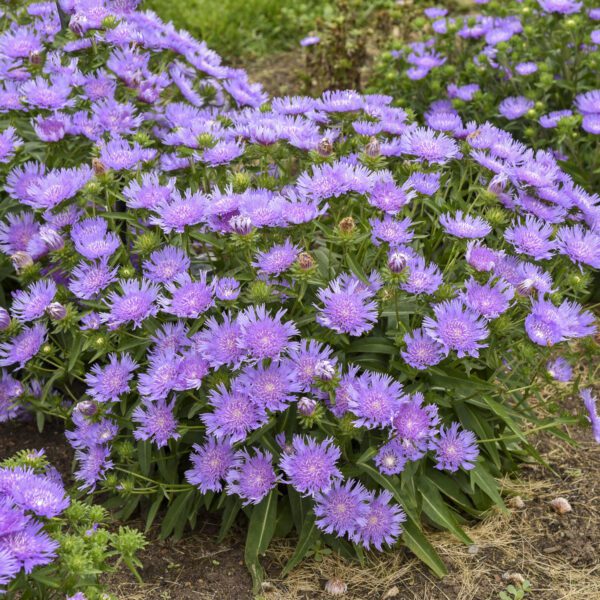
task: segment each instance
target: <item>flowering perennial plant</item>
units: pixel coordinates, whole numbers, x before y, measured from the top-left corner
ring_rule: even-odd
[[[99,581],[98,574],[115,569],[113,559],[127,564],[137,576],[136,567],[141,566],[135,555],[145,544],[143,536],[138,532],[129,528],[120,528],[117,533],[111,533],[105,527],[107,512],[101,507],[70,500],[58,471],[48,464],[44,451],[23,451],[0,463],[0,594],[7,597],[87,600],[110,599]]]
[[[550,152],[533,150],[489,122],[442,128],[439,123],[460,121],[450,109],[418,118],[395,105],[391,96],[331,90],[318,97],[271,98],[241,70],[229,68],[208,47],[149,12],[138,12],[135,1],[66,0],[15,7],[3,17],[0,107],[6,125],[0,234],[7,307],[0,311],[1,419],[17,418],[25,411],[34,412],[41,426],[46,418],[64,418],[77,463],[75,475],[81,492],[110,494],[125,519],[139,509],[150,524],[162,514],[162,535],[178,535],[197,522],[202,509],[223,512],[222,536],[242,513],[249,519],[245,559],[258,586],[262,575],[258,559],[274,536],[299,535],[287,572],[321,540],[348,556],[402,541],[440,576],[446,569],[423,533],[423,523],[446,529],[468,544],[460,519],[502,504],[495,478],[527,453],[539,458],[526,437],[531,430],[554,430],[575,419],[541,404],[536,391],[545,378],[570,379],[571,342],[595,333],[594,316],[582,306],[597,258],[585,250],[598,236],[598,198],[576,184]],[[426,47],[414,49],[415,68],[432,68],[443,58]]]

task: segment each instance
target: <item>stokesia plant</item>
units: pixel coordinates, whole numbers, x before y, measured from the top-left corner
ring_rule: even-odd
[[[47,462],[44,450],[36,451],[22,451],[10,458],[0,462],[0,596],[25,600],[49,599],[85,600],[110,599],[99,579],[100,574],[114,571],[120,563],[126,564],[139,579],[136,568],[141,565],[135,554],[145,546],[143,535],[134,529],[120,527],[117,533],[106,529],[107,513],[102,507],[69,499],[59,472]]]
[[[534,149],[553,149],[562,166],[580,184],[594,190],[598,185],[598,135],[600,131],[600,83],[598,76],[600,33],[600,9],[594,3],[571,0],[474,1],[471,15],[454,14],[441,7],[426,7],[423,16],[412,22],[419,39],[408,44],[399,41],[396,48],[382,55],[374,81],[374,89],[403,99],[403,106],[427,113],[426,122],[434,129],[448,133],[473,120],[489,119],[521,139],[527,139]]]
[[[581,306],[597,256],[597,198],[576,185],[549,153],[535,152],[488,123],[442,133],[414,121],[387,96],[328,91],[320,97],[270,98],[240,70],[228,68],[206,46],[130,2],[63,1],[63,19],[49,3],[15,7],[6,15],[0,46],[7,49],[0,105],[13,140],[1,167],[5,190],[0,233],[5,288],[15,292],[1,315],[2,419],[33,411],[41,427],[46,418],[64,419],[76,459],[80,490],[109,496],[123,519],[140,510],[149,526],[160,516],[162,536],[180,535],[208,510],[222,512],[222,538],[238,518],[249,521],[245,558],[258,590],[262,573],[259,560],[273,537],[297,532],[298,542],[286,573],[308,554],[319,555],[328,546],[349,557],[402,542],[441,576],[446,568],[425,536],[424,524],[451,531],[460,540],[471,543],[460,524],[495,505],[505,509],[495,478],[529,455],[541,460],[527,437],[544,429],[562,436],[561,425],[578,421],[538,393],[551,374],[562,382],[570,380],[572,358],[596,349],[593,339],[570,343],[595,332],[594,317]],[[595,398],[588,391],[584,399],[596,432]],[[523,206],[512,202],[515,193],[528,194],[533,203]],[[498,154],[490,148],[501,140],[510,153]],[[560,219],[535,209],[544,201]]]

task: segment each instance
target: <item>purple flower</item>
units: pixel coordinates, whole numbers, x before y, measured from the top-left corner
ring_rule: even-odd
[[[371,491],[364,519],[355,534],[350,537],[354,543],[359,543],[368,549],[373,546],[382,552],[384,544],[391,546],[395,543],[402,532],[401,524],[407,519],[399,505],[390,502],[393,496],[388,490],[383,490],[377,495]]]
[[[600,113],[600,90],[593,90],[577,95],[575,99],[575,104],[580,113],[584,115],[589,114],[596,114]]]
[[[368,509],[367,503],[371,495],[361,483],[350,478],[345,483],[341,480],[335,481],[327,491],[316,494],[315,498],[314,511],[317,527],[326,533],[330,534],[334,533],[339,537],[355,534],[358,527],[365,522],[365,516]]]
[[[200,156],[202,162],[207,163],[213,167],[220,165],[227,164],[244,154],[244,146],[236,141],[220,141],[212,147],[205,150]]]
[[[47,332],[46,326],[40,323],[37,323],[32,326],[26,327],[17,335],[10,340],[0,343],[0,367],[8,366],[18,364],[19,368],[23,368],[27,362],[37,354],[40,348],[45,341]]]
[[[386,242],[392,247],[398,246],[406,243],[412,240],[414,234],[407,229],[412,226],[412,222],[410,218],[406,218],[400,221],[389,215],[385,215],[383,219],[379,219],[373,218],[369,220],[372,229],[371,240],[375,246],[380,246],[382,242]]]
[[[333,351],[329,346],[325,346],[316,341],[317,340],[302,340],[298,346],[289,352],[289,363],[287,365],[291,372],[291,376],[298,384],[300,392],[308,392],[317,378],[317,367],[320,363],[332,361]]]
[[[4,551],[9,553],[18,561],[19,567],[24,569],[25,573],[31,573],[35,567],[50,564],[56,555],[56,551],[59,546],[58,542],[51,539],[46,533],[41,531],[43,524],[32,520],[20,531],[8,534],[0,538],[0,552]]]
[[[472,277],[470,280],[465,283],[465,291],[461,296],[466,305],[471,309],[477,312],[486,319],[494,319],[509,309],[510,303],[514,296],[514,289],[511,285],[504,281],[500,280],[494,284],[490,283],[484,285],[480,284]]]
[[[422,329],[417,329],[405,335],[403,339],[406,344],[406,351],[401,351],[401,355],[408,364],[414,368],[421,370],[426,369],[439,363],[444,358],[445,354],[443,346],[438,342],[425,333]]]
[[[396,214],[416,196],[416,192],[410,189],[409,181],[400,187],[396,185],[391,176],[375,183],[368,198],[370,204],[379,209],[389,214]]]
[[[194,343],[198,351],[208,360],[210,365],[216,369],[224,365],[237,366],[243,359],[245,352],[245,348],[239,343],[242,331],[239,323],[231,318],[230,314],[223,314],[223,322],[219,323],[214,317],[209,317],[206,321],[205,328],[194,337]]]
[[[138,180],[133,180],[124,188],[122,193],[129,208],[155,209],[159,205],[168,201],[175,189],[176,178],[169,179],[165,184],[160,184],[159,172],[146,172],[141,175],[141,184]]]
[[[493,270],[500,260],[504,253],[493,250],[482,244],[474,241],[472,241],[467,244],[466,259],[467,263],[472,266],[475,270],[482,272],[487,272]]]
[[[482,238],[487,236],[493,230],[487,221],[478,216],[472,216],[464,213],[459,209],[453,217],[448,213],[441,215],[439,221],[446,233],[461,238]]]
[[[408,460],[404,447],[400,440],[394,438],[379,448],[374,460],[377,467],[380,472],[386,475],[396,475],[403,471]]]
[[[174,282],[165,284],[165,289],[171,295],[161,299],[160,302],[163,312],[174,315],[180,318],[197,318],[214,305],[212,288],[206,282],[206,272],[201,271],[199,280],[193,281],[188,273],[183,273],[177,276]]]
[[[252,265],[264,273],[272,275],[277,275],[289,269],[295,261],[299,253],[299,248],[291,243],[289,239],[283,244],[276,245],[265,252],[258,252]]]
[[[171,283],[178,276],[186,272],[190,266],[190,260],[188,255],[180,248],[168,245],[155,251],[150,255],[149,259],[143,262],[143,272],[145,277],[156,283]]]
[[[440,173],[428,173],[414,172],[408,177],[407,184],[409,185],[417,192],[427,196],[431,196],[439,190],[440,184]]]
[[[400,141],[400,149],[403,154],[414,156],[420,161],[425,161],[435,164],[444,164],[449,160],[460,156],[459,148],[454,140],[442,133],[436,132],[432,129],[417,127],[402,134]]]
[[[133,372],[138,368],[137,362],[127,353],[122,354],[119,358],[114,352],[108,355],[109,363],[104,366],[96,364],[91,367],[91,372],[85,376],[85,381],[88,386],[87,393],[95,400],[99,402],[119,402],[121,395],[130,391],[130,382],[133,376]]]
[[[291,448],[284,450],[280,462],[280,466],[286,475],[291,485],[300,493],[312,496],[319,492],[327,491],[331,486],[334,480],[341,478],[342,474],[336,465],[341,455],[339,448],[335,445],[332,438],[326,438],[323,442],[318,442],[312,437],[308,436],[294,435]]]
[[[523,62],[515,65],[515,71],[520,75],[525,76],[530,75],[538,71],[538,65],[534,62]]]
[[[90,264],[83,261],[78,264],[72,271],[68,286],[70,291],[78,298],[86,300],[95,298],[112,283],[116,280],[117,272],[117,268],[110,268],[108,264],[108,257],[103,258]]]
[[[440,427],[439,436],[435,438],[431,441],[431,449],[434,451],[437,462],[436,467],[437,469],[455,472],[461,467],[466,470],[474,469],[479,452],[475,435],[469,430],[459,430],[459,423],[454,422],[448,428]]]
[[[354,422],[355,426],[360,427],[364,426],[369,429],[388,426],[391,422],[392,417],[403,397],[402,386],[388,375],[370,372],[366,372],[358,378],[350,392],[349,409],[358,417]]]
[[[84,257],[91,260],[104,257],[111,257],[120,245],[119,238],[112,232],[108,230],[108,224],[106,220],[100,216],[96,218],[89,218],[73,225],[71,232],[71,237],[78,253]]]
[[[304,38],[299,42],[302,47],[306,47],[318,44],[320,41],[320,37],[318,36],[308,36]]]
[[[504,237],[515,249],[518,254],[527,254],[537,260],[548,259],[552,257],[556,244],[549,239],[553,233],[552,226],[537,219],[531,216],[526,216],[525,222],[514,223],[505,232]]]
[[[201,419],[205,425],[208,433],[218,438],[229,437],[233,443],[244,440],[250,431],[257,429],[267,422],[268,418],[263,407],[252,401],[248,395],[241,390],[234,380],[230,392],[222,383],[209,393],[209,405],[213,408],[213,412],[201,414]]]
[[[170,200],[164,200],[154,206],[152,209],[159,216],[152,216],[149,223],[157,225],[167,234],[172,232],[183,233],[186,227],[197,225],[204,220],[205,213],[206,199],[201,193],[193,193],[188,189],[183,196],[177,189],[171,195]]]
[[[139,375],[138,390],[142,396],[152,400],[156,400],[165,399],[170,392],[178,388],[181,382],[180,377],[180,369],[182,361],[182,357],[174,352],[174,349],[167,347],[149,355],[147,371]]]
[[[480,341],[488,337],[489,333],[484,319],[479,314],[467,307],[459,299],[455,299],[434,305],[435,318],[426,317],[423,322],[423,329],[430,337],[439,342],[447,353],[451,350],[455,350],[459,358],[467,356],[479,357],[479,348],[487,347],[487,344],[481,344]]]
[[[239,297],[240,291],[240,282],[231,277],[220,277],[214,283],[214,290],[216,298],[222,301],[234,301]]]
[[[571,0],[537,0],[540,7],[548,13],[569,14],[578,13],[581,9],[584,3]]]
[[[229,440],[225,439],[220,440],[209,436],[203,445],[193,444],[193,451],[190,455],[190,460],[193,467],[185,472],[185,478],[190,484],[195,485],[204,495],[208,492],[220,492],[223,488],[222,481],[234,463],[234,450]]]
[[[226,475],[228,495],[236,494],[244,500],[243,505],[258,504],[277,484],[278,479],[272,464],[273,457],[270,452],[255,449],[255,455],[251,456],[247,451],[243,450],[236,453],[234,465]]]
[[[506,118],[511,120],[519,118],[525,115],[529,110],[533,108],[535,104],[534,101],[528,99],[522,96],[507,97],[499,104],[499,113]]]
[[[561,119],[566,118],[572,116],[573,111],[569,109],[565,109],[567,110],[553,111],[545,115],[540,116],[539,121],[540,125],[544,128],[556,128]]]
[[[43,316],[46,310],[53,300],[57,291],[57,287],[53,280],[40,280],[29,285],[27,290],[18,290],[13,293],[13,300],[11,308],[12,315],[20,321],[25,322],[34,320]]]
[[[109,293],[105,302],[109,309],[109,313],[103,315],[104,321],[108,323],[109,329],[115,329],[127,323],[133,323],[133,328],[141,327],[143,321],[149,317],[157,314],[158,308],[156,304],[160,299],[158,286],[144,278],[140,281],[133,279],[120,279],[121,294],[115,291]]]
[[[17,148],[23,144],[23,140],[20,137],[16,135],[15,127],[9,126],[0,134],[0,163],[7,163],[11,161],[15,153]]]
[[[5,548],[0,548],[0,585],[7,585],[15,577],[20,570],[21,566],[11,551]]]
[[[53,208],[62,202],[73,197],[89,182],[93,175],[92,169],[88,166],[84,166],[77,168],[52,170],[42,174],[29,184],[27,188],[27,196],[21,199],[22,202],[38,209],[48,209]]]
[[[437,406],[432,404],[424,405],[424,396],[420,393],[416,393],[397,406],[391,422],[395,434],[401,443],[405,456],[411,460],[417,460],[423,456],[427,450],[427,444],[436,432],[439,421]]]
[[[276,359],[284,352],[295,345],[290,339],[299,334],[295,325],[290,321],[282,322],[286,309],[279,310],[273,318],[267,311],[264,305],[258,306],[251,306],[238,315],[237,321],[240,327],[240,335],[238,339],[238,346],[246,352],[252,359],[259,360],[266,358]]]
[[[364,105],[364,100],[360,94],[353,90],[326,90],[316,104],[316,108],[330,113],[345,112],[352,112],[362,109]]]
[[[409,269],[407,279],[400,286],[401,289],[412,294],[433,294],[443,282],[443,278],[436,264],[427,265],[422,256],[417,256],[407,262]]]
[[[600,114],[589,114],[583,116],[582,123],[582,129],[588,133],[595,135],[600,135]]]
[[[546,363],[546,370],[551,377],[557,381],[565,383],[571,381],[573,373],[572,367],[568,361],[562,357],[558,357]]]
[[[32,475],[18,480],[17,480],[10,490],[10,495],[15,505],[26,511],[30,511],[39,517],[51,518],[55,517],[62,513],[69,505],[70,501],[62,484],[54,481],[45,476],[39,475]]]
[[[146,401],[132,412],[131,419],[138,425],[133,431],[133,437],[137,440],[150,440],[154,442],[158,448],[166,446],[171,439],[177,440],[181,437],[177,430],[178,423],[175,417],[173,408],[175,402],[168,403],[163,399],[152,402]]]
[[[119,137],[115,137],[108,142],[102,141],[99,143],[100,155],[100,160],[105,167],[116,171],[131,170],[139,167],[140,163],[150,161],[155,158],[157,151],[153,149],[143,149],[136,141],[132,145],[126,140]]]
[[[39,224],[35,222],[33,214],[28,212],[18,213],[8,213],[6,218],[7,220],[0,223],[0,250],[9,257],[17,252],[24,252],[28,250],[30,242],[35,239],[39,239]]]
[[[103,445],[96,445],[85,450],[77,450],[75,454],[76,459],[79,464],[79,468],[75,472],[76,479],[81,480],[80,490],[88,489],[92,492],[95,488],[97,483],[105,478],[106,472],[114,466],[110,458],[110,447]]]
[[[580,391],[580,396],[588,413],[588,418],[591,424],[593,436],[596,442],[600,444],[600,417],[597,411],[597,400],[595,396],[593,396],[591,388],[585,388]]]
[[[323,304],[323,308],[319,308],[316,319],[319,324],[341,334],[346,333],[355,336],[359,336],[371,330],[377,320],[377,305],[373,298],[373,293],[362,286],[359,280],[350,280],[347,284],[343,276],[339,276],[335,280],[331,281],[328,288],[320,289],[317,295],[319,299]]]
[[[575,225],[571,227],[565,226],[558,229],[556,236],[556,245],[559,252],[569,257],[576,264],[585,264],[597,269],[600,268],[600,234],[590,230],[586,230],[580,225]]]
[[[288,362],[282,363],[272,362],[269,366],[259,365],[246,367],[238,379],[239,388],[243,391],[257,404],[270,411],[284,411],[290,403],[296,399],[296,394],[301,392],[302,386],[295,378],[292,366]]]
[[[74,105],[74,100],[68,98],[72,90],[70,82],[65,77],[55,77],[49,80],[39,76],[26,82],[22,85],[20,90],[23,101],[32,106],[38,108],[55,110]]]

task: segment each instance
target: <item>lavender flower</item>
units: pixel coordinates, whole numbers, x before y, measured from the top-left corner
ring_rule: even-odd
[[[377,495],[371,491],[364,520],[351,538],[354,543],[359,543],[368,549],[373,546],[382,552],[384,544],[391,546],[395,543],[402,532],[402,524],[406,519],[405,514],[397,504],[390,504],[393,495],[387,490],[383,490]]]
[[[567,256],[576,264],[585,264],[594,268],[600,268],[600,236],[598,233],[584,229],[581,225],[575,225],[571,227],[565,226],[558,229],[556,236],[556,245],[559,252]]]
[[[416,329],[404,336],[404,341],[406,345],[406,350],[400,352],[402,357],[410,366],[419,370],[424,370],[439,363],[445,357],[444,347],[438,342],[425,333],[422,329]]]
[[[597,443],[600,443],[600,417],[597,411],[597,401],[596,397],[592,395],[592,390],[589,388],[585,388],[580,391],[580,396],[588,413],[588,418],[591,424],[594,438]]]
[[[417,127],[401,135],[400,146],[401,152],[404,154],[417,157],[418,161],[426,161],[433,164],[444,164],[450,159],[458,157],[460,154],[457,144],[454,140],[442,133],[438,133],[431,129]]]
[[[319,443],[314,438],[294,435],[292,441],[292,448],[283,452],[280,462],[281,467],[293,487],[302,494],[313,496],[319,492],[325,492],[330,488],[334,480],[343,477],[336,464],[342,454],[330,437]]]
[[[278,480],[272,465],[273,456],[269,452],[256,449],[253,457],[245,449],[236,453],[234,465],[228,472],[226,477],[227,483],[227,495],[236,494],[244,500],[243,505],[258,504],[276,485]]]
[[[55,557],[59,544],[50,538],[46,533],[41,531],[43,524],[32,520],[20,531],[8,534],[0,538],[0,552],[7,552],[12,555],[22,569],[28,574],[32,572],[35,567],[49,564]]]
[[[222,481],[231,467],[233,466],[235,453],[231,444],[227,439],[217,439],[209,436],[203,445],[193,444],[193,451],[190,455],[190,460],[193,467],[185,472],[185,478],[190,484],[194,485],[204,494],[211,491],[215,492],[219,492],[223,489],[223,485]]]
[[[120,245],[118,237],[112,232],[108,232],[108,224],[106,220],[101,217],[89,218],[77,223],[72,227],[71,236],[77,252],[86,258],[92,260],[104,257],[110,257]]]
[[[274,275],[278,275],[290,268],[295,261],[299,253],[299,248],[291,243],[289,239],[283,244],[274,246],[266,252],[258,252],[252,265],[264,273]]]
[[[143,278],[141,281],[120,279],[119,284],[122,291],[121,295],[114,291],[108,293],[106,303],[109,309],[109,313],[102,316],[111,330],[127,323],[133,323],[134,328],[141,327],[143,321],[149,317],[157,314],[158,310],[156,303],[160,299],[158,286]]]
[[[394,432],[401,443],[404,454],[409,460],[417,460],[423,456],[427,450],[427,445],[437,431],[436,428],[439,422],[437,406],[432,404],[424,405],[424,398],[422,394],[416,393],[397,406],[391,421]]]
[[[27,290],[18,290],[13,293],[13,301],[11,309],[12,315],[20,321],[25,322],[34,320],[43,316],[46,310],[53,300],[57,291],[57,287],[53,280],[40,280],[28,286]]]
[[[138,425],[133,431],[133,437],[137,440],[150,440],[156,444],[159,448],[166,446],[171,439],[177,440],[181,437],[177,430],[178,423],[174,414],[174,401],[168,403],[164,400],[158,400],[153,402],[146,401],[143,405],[138,406],[132,413],[131,418]]]
[[[354,336],[359,336],[371,330],[377,319],[377,304],[372,300],[373,294],[367,289],[361,289],[360,282],[353,280],[344,285],[344,278],[341,276],[330,282],[328,288],[319,290],[318,297],[323,304],[323,308],[319,308],[316,319],[319,324],[339,333],[347,333]]]
[[[507,241],[512,244],[518,254],[527,254],[537,260],[547,259],[551,258],[556,245],[550,238],[553,232],[552,226],[530,216],[526,216],[525,222],[515,223],[509,228],[505,232],[504,236]]]
[[[426,264],[422,256],[417,256],[408,261],[409,266],[408,277],[400,286],[401,289],[412,294],[433,294],[440,286],[443,282],[443,277],[436,264]]]
[[[116,280],[117,272],[117,268],[110,268],[108,264],[108,257],[103,258],[90,264],[82,261],[73,269],[68,286],[70,291],[78,298],[86,300],[95,298],[112,283]]]
[[[431,448],[434,452],[437,461],[436,468],[442,470],[454,472],[461,468],[468,470],[473,469],[479,453],[476,437],[471,431],[465,430],[459,430],[460,425],[456,422],[451,424],[449,428],[441,427],[439,433],[439,437],[434,438],[431,442]]]
[[[359,526],[365,522],[365,518],[368,508],[367,503],[370,498],[369,493],[360,482],[351,479],[344,482],[340,480],[334,482],[332,486],[327,491],[316,494],[314,509],[317,527],[326,533],[330,534],[334,533],[340,537],[346,535],[354,535]]]
[[[206,282],[206,273],[201,271],[199,280],[193,281],[188,273],[183,273],[177,276],[173,283],[166,283],[165,288],[170,295],[162,298],[160,302],[163,311],[179,318],[197,318],[214,305],[212,288]]]
[[[375,463],[379,471],[386,475],[395,475],[401,473],[404,469],[408,458],[404,450],[403,445],[400,440],[393,438],[379,449],[375,457]]]
[[[180,248],[168,245],[158,250],[152,252],[148,260],[144,261],[143,266],[144,276],[156,283],[172,283],[176,277],[186,272],[190,266],[190,260],[187,254]]]
[[[387,375],[376,373],[366,372],[358,379],[350,392],[349,409],[359,418],[354,422],[357,427],[363,426],[369,429],[388,426],[391,421],[392,417],[403,397],[402,386]]]
[[[461,296],[466,305],[471,309],[477,312],[486,319],[495,319],[507,310],[514,295],[514,289],[511,285],[504,281],[500,280],[494,284],[489,283],[485,285],[480,285],[473,277],[465,283],[465,291]]]
[[[500,114],[506,118],[511,120],[519,118],[525,115],[528,111],[534,107],[535,103],[522,96],[517,96],[513,97],[509,97],[500,102],[499,109]]]
[[[557,381],[565,383],[571,381],[573,373],[572,367],[568,361],[562,357],[557,357],[556,359],[549,361],[546,365],[546,369],[549,375]]]
[[[219,323],[213,316],[207,319],[205,328],[194,337],[194,342],[197,349],[208,361],[213,368],[218,368],[223,365],[237,366],[242,360],[246,350],[240,343],[242,331],[240,324],[236,321],[228,314],[223,314],[223,322]]]
[[[95,400],[99,402],[116,402],[120,401],[120,396],[130,391],[130,382],[133,376],[133,372],[138,368],[137,362],[127,353],[122,354],[120,358],[113,352],[108,355],[109,363],[103,367],[98,364],[93,365],[90,372],[85,377],[85,381],[88,386],[87,393]]]
[[[453,217],[448,214],[441,215],[439,221],[446,233],[461,238],[481,238],[485,237],[491,233],[492,229],[488,222],[478,216],[474,217],[470,215],[466,214],[459,210]]]
[[[40,323],[37,323],[32,326],[24,328],[20,333],[10,340],[0,343],[0,367],[9,366],[14,364],[18,364],[19,368],[23,368],[27,362],[37,354],[42,345],[45,341],[47,332],[46,326]]]

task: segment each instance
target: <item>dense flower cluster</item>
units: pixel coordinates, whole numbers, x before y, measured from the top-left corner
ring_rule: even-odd
[[[419,495],[436,483],[451,499],[482,489],[469,507],[481,503],[501,465],[494,441],[529,417],[526,395],[515,396],[539,375],[528,366],[536,362],[560,379],[567,370],[554,350],[560,343],[594,334],[594,317],[576,299],[585,296],[586,270],[598,266],[598,198],[577,185],[550,152],[531,149],[491,123],[463,122],[450,103],[439,101],[424,116],[424,125],[385,95],[332,90],[319,97],[271,98],[241,70],[225,67],[213,51],[149,12],[138,12],[135,1],[62,0],[60,14],[53,3],[34,3],[20,9],[0,39],[1,64],[0,110],[15,124],[4,131],[2,174],[9,199],[2,207],[0,249],[18,284],[7,312],[2,314],[0,419],[13,418],[21,407],[69,419],[67,436],[76,453],[79,488],[90,492],[98,488],[121,495],[129,515],[145,497],[152,496],[152,520],[164,499],[175,499],[164,522],[167,533],[194,522],[201,501],[209,508],[226,508],[230,524],[241,503],[257,512],[287,502],[300,531],[307,505],[329,541],[378,548],[395,543],[409,520],[412,540],[419,535]],[[415,70],[432,70],[443,59],[428,45],[414,47],[409,60]]]

